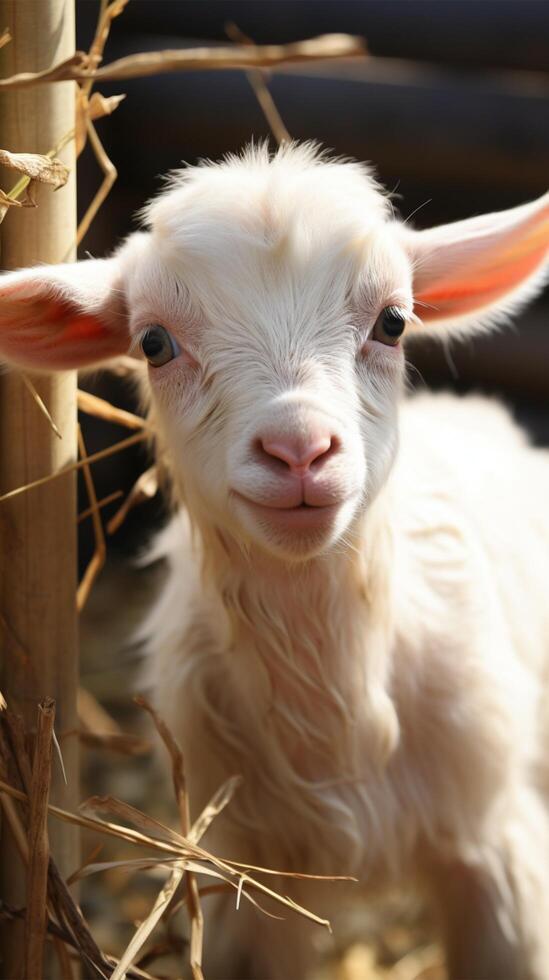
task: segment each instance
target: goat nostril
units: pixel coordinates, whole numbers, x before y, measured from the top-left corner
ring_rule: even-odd
[[[327,437],[327,443],[314,457],[309,464],[311,468],[323,465],[330,458],[338,452],[340,447],[340,441],[336,436]]]
[[[257,443],[263,463],[276,464],[285,469],[292,467],[292,461],[291,454],[282,440],[278,440],[267,438],[258,438]]]
[[[271,446],[268,440],[264,440],[261,436],[254,440],[252,447],[254,456],[258,462],[275,468],[282,472],[287,470],[291,466],[283,457],[283,456],[272,451]]]
[[[254,447],[256,452],[265,463],[276,464],[292,471],[302,475],[312,468],[321,466],[339,447],[339,441],[336,437],[323,433],[316,433],[305,440],[291,436],[259,437],[255,440]]]

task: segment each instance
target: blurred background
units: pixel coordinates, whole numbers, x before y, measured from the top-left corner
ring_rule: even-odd
[[[226,26],[230,21],[257,43],[289,42],[328,32],[344,32],[365,37],[370,56],[364,60],[289,67],[270,73],[270,88],[285,125],[294,139],[314,139],[338,153],[373,162],[401,215],[424,227],[522,203],[543,193],[549,186],[549,3],[533,0],[168,0],[133,0],[115,22],[106,49],[106,62],[133,52],[227,42]],[[82,245],[81,254],[105,255],[137,225],[132,215],[162,186],[161,175],[184,164],[238,150],[252,138],[268,137],[270,131],[244,72],[201,72],[167,75],[98,86],[102,93],[128,95],[114,116],[96,124],[103,143],[118,172],[118,180]],[[167,516],[159,495],[135,509],[109,543],[109,560],[85,610],[82,623],[83,683],[125,728],[140,731],[129,704],[132,685],[138,686],[139,655],[126,638],[161,579],[161,571],[147,576],[132,569],[131,561]],[[503,398],[540,444],[549,444],[549,296],[547,292],[516,321],[516,327],[448,349],[434,343],[413,350],[412,384],[483,391]],[[112,792],[144,809],[163,806],[153,763],[124,762],[90,748],[85,755],[85,781],[96,794]],[[105,884],[90,885],[84,899],[100,942],[114,947],[128,932],[128,923],[147,912],[148,893],[126,891],[127,884],[111,876]],[[149,463],[145,450],[134,448],[94,466],[98,498],[129,489]],[[108,373],[83,380],[84,386],[124,408],[137,410],[130,385]],[[426,938],[416,918],[412,940],[400,914],[382,936],[387,963]],[[87,448],[91,453],[129,434],[89,416],[81,416]],[[102,179],[88,146],[79,164],[79,211],[83,213]],[[94,0],[77,0],[78,49],[89,48],[100,5]],[[362,980],[387,974],[376,972],[362,946],[355,967],[342,960],[332,978]],[[90,520],[80,524],[80,563],[84,570],[94,549]],[[439,965],[422,976],[443,977]],[[119,501],[103,512],[108,519]],[[88,507],[83,491],[80,509]],[[364,937],[364,911],[359,925]],[[346,929],[352,938],[353,918]]]

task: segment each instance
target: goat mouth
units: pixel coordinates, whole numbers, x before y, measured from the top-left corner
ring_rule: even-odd
[[[292,507],[276,507],[257,502],[238,493],[234,495],[253,512],[256,518],[272,527],[286,530],[309,531],[320,530],[331,526],[341,506],[340,502],[327,505],[312,505],[304,502]]]

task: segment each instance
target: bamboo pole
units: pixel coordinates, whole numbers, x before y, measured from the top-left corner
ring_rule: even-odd
[[[63,739],[63,732],[76,729],[77,670],[75,472],[5,502],[0,505],[0,686],[11,708],[22,712],[29,730],[36,727],[37,702],[46,697],[55,698],[57,708],[55,730],[61,744],[68,785],[64,785],[60,764],[53,757],[51,802],[71,810],[78,804],[78,767],[76,738]],[[73,462],[76,456],[76,379],[73,373],[31,379],[63,436],[59,440],[36,405],[19,375],[0,373],[0,493],[48,475]],[[71,169],[69,184],[54,193],[49,187],[36,187],[37,209],[12,209],[0,227],[1,267],[6,270],[44,262],[59,262],[74,257],[76,202],[73,145],[68,146],[60,156]],[[0,51],[0,75],[4,77],[20,71],[40,71],[74,52],[74,0],[0,0],[0,28],[9,27],[13,40]],[[0,94],[0,147],[11,151],[47,153],[74,124],[75,93],[73,82],[41,86],[31,90]],[[25,874],[8,831],[3,827],[0,897],[14,906],[25,904]],[[69,874],[78,864],[78,837],[72,829],[53,824],[49,828],[51,851],[62,874]],[[22,932],[11,923],[3,937],[0,976],[21,976]],[[14,182],[14,175],[2,172],[2,186],[8,190]],[[49,961],[46,975],[55,976],[55,967]]]

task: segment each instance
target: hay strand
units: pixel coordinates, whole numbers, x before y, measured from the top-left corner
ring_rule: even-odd
[[[111,493],[97,502],[97,509],[101,510],[122,497],[124,493],[120,490]],[[81,523],[92,515],[94,508],[88,507],[78,514],[77,523]]]
[[[94,126],[89,116],[86,120],[86,129],[88,137],[97,161],[104,175],[103,180],[87,209],[78,226],[77,233],[77,245],[81,243],[97,213],[107,197],[118,176],[117,169],[106,152]]]
[[[264,115],[277,142],[280,145],[291,141],[291,136],[284,123],[268,87],[266,77],[266,72],[258,68],[247,70],[246,75]],[[225,30],[230,40],[250,47],[254,47],[254,42],[241,31],[232,21],[225,25]]]
[[[171,759],[173,788],[178,806],[182,837],[188,837],[191,828],[189,800],[186,781],[183,755],[180,748],[168,727],[147,700],[141,696],[134,700],[150,715]],[[187,868],[187,898],[189,914],[191,922],[190,964],[193,980],[203,980],[202,967],[204,931],[203,917],[196,875]],[[162,904],[168,894],[166,908],[175,893],[185,869],[185,865],[174,869],[163,890],[158,897],[157,904]],[[151,914],[152,917],[156,910],[156,904]]]
[[[96,579],[104,564],[106,556],[106,546],[104,533],[98,506],[97,498],[89,464],[83,466],[83,473],[91,511],[95,542],[95,551],[87,567],[77,590],[76,599],[77,611],[81,613],[89,597],[90,592]],[[81,427],[78,425],[78,443],[81,456],[85,458],[87,454]]]
[[[134,414],[114,406],[109,402],[89,392],[79,389],[77,393],[77,402],[79,410],[91,415],[124,427],[135,430],[141,430],[147,427],[146,420]]]
[[[90,464],[115,454],[150,437],[147,432],[140,432],[76,462],[69,465],[46,477],[41,478],[32,482],[16,488],[0,496],[0,503],[35,488],[55,480],[67,474],[83,468]]]
[[[109,535],[113,535],[120,527],[125,520],[129,512],[136,506],[149,500],[153,499],[158,491],[158,470],[155,464],[141,474],[137,480],[123,503],[107,524],[107,531]]]
[[[20,371],[20,377],[39,409],[46,419],[51,429],[60,441],[62,438],[62,434],[52,418],[50,413],[41,397],[36,390],[36,388],[26,374]]]
[[[100,80],[117,80],[144,77],[178,71],[221,70],[244,68],[265,68],[283,64],[305,62],[312,60],[327,60],[362,57],[366,54],[366,46],[362,38],[344,34],[327,34],[313,38],[281,45],[221,46],[213,48],[171,49],[155,52],[136,53],[116,60],[98,69],[88,68],[89,55],[79,52],[57,65],[45,71],[35,73],[29,72],[20,73],[0,81],[0,89],[25,88],[46,82]]]

